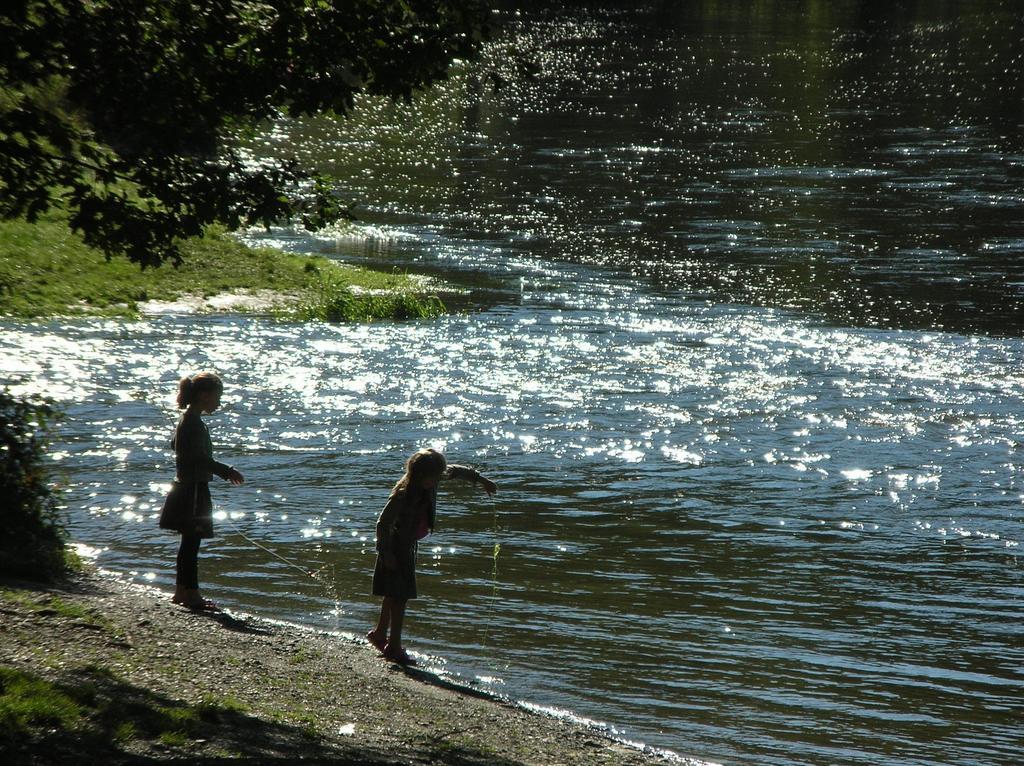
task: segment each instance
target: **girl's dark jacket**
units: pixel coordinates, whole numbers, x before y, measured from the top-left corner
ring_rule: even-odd
[[[212,442],[207,427],[198,411],[190,408],[180,417],[171,445],[175,452],[176,477],[160,515],[159,527],[182,533],[192,533],[204,537],[213,537],[212,508],[208,484],[214,474],[226,480],[232,469],[227,465],[213,459]]]

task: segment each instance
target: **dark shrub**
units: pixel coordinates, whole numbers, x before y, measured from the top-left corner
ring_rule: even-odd
[[[50,400],[39,397],[17,398],[4,389],[0,394],[0,574],[46,580],[52,579],[65,570],[65,533],[56,498],[50,484],[50,473],[44,454],[50,430],[58,414]]]

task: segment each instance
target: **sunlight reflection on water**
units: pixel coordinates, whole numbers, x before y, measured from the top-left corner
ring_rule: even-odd
[[[75,539],[100,550],[101,564],[132,569],[165,588],[170,584],[173,542],[155,529],[155,518],[172,469],[167,442],[176,417],[171,400],[179,373],[212,366],[227,379],[224,410],[209,419],[220,457],[243,468],[249,481],[243,488],[215,487],[220,537],[203,556],[203,578],[225,601],[295,620],[359,631],[374,609],[366,592],[375,517],[408,452],[423,442],[444,448],[452,460],[479,464],[502,488],[493,501],[460,487],[445,491],[437,539],[421,555],[424,600],[413,617],[414,646],[444,657],[449,674],[498,678],[503,693],[580,710],[609,710],[654,742],[680,747],[678,740],[653,735],[669,701],[692,737],[694,712],[749,698],[750,716],[773,715],[754,702],[766,660],[782,665],[769,698],[778,715],[826,715],[853,686],[884,675],[905,694],[916,685],[912,641],[902,664],[866,659],[856,643],[885,644],[921,631],[966,603],[977,606],[953,635],[939,636],[930,669],[947,689],[1018,684],[998,669],[1013,656],[1008,647],[990,671],[961,675],[939,657],[968,647],[1014,613],[1004,574],[1019,570],[1016,436],[1021,427],[1020,341],[827,328],[784,314],[669,300],[638,301],[633,287],[600,281],[598,273],[561,272],[578,287],[569,302],[559,284],[518,304],[432,322],[360,326],[296,325],[257,318],[161,317],[127,325],[93,320],[50,326],[5,326],[3,356],[14,389],[47,391],[69,410],[60,445]],[[331,566],[340,598],[237,536],[240,532],[309,569]],[[901,710],[879,700],[879,709],[844,705],[842,715],[906,722]],[[922,598],[928,610],[895,610],[869,595],[882,575],[892,604]],[[541,668],[552,650],[566,659],[557,676]],[[671,670],[636,641],[676,656]],[[850,622],[865,607],[879,615],[874,623]],[[931,705],[921,720],[946,720],[942,707]]]
[[[625,736],[734,764],[1012,763],[1019,755],[1021,624],[1022,328],[1019,219],[1020,123],[1005,105],[1020,103],[1020,35],[988,5],[961,27],[884,17],[868,29],[823,32],[785,4],[741,23],[690,18],[699,4],[666,4],[663,17],[648,9],[568,12],[521,20],[489,50],[487,65],[510,76],[505,90],[487,93],[468,71],[409,109],[371,101],[342,129],[333,120],[283,121],[253,143],[253,154],[294,153],[349,180],[367,218],[355,227],[310,234],[282,227],[249,238],[300,252],[315,249],[354,262],[464,278],[480,290],[482,309],[429,322],[361,325],[292,324],[261,318],[160,316],[133,323],[93,321],[1,325],[0,376],[16,392],[46,392],[69,411],[53,457],[67,482],[73,534],[102,563],[170,587],[175,540],[155,529],[157,512],[171,480],[174,383],[182,373],[214,367],[227,381],[223,410],[209,420],[219,456],[244,470],[245,487],[214,486],[219,538],[203,548],[202,577],[221,602],[360,636],[375,610],[368,594],[375,518],[409,451],[426,443],[479,466],[501,486],[493,501],[463,486],[444,490],[437,533],[420,551],[422,599],[411,612],[410,643],[431,666],[529,702],[612,723]],[[537,78],[511,76],[521,51],[537,59]],[[962,56],[982,38],[987,56]],[[821,8],[842,18],[846,3]]]

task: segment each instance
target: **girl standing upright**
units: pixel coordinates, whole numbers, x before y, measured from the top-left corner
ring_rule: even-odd
[[[223,388],[222,380],[212,372],[202,372],[190,377],[183,377],[179,382],[177,401],[178,407],[185,410],[178,423],[171,445],[175,452],[176,476],[161,512],[159,524],[161,528],[172,530],[182,534],[176,562],[176,582],[173,602],[194,609],[216,609],[215,605],[201,596],[198,581],[198,555],[201,539],[213,537],[212,503],[208,483],[214,474],[237,486],[245,480],[241,473],[232,467],[213,459],[212,441],[201,415],[214,412],[219,406]]]
[[[481,485],[489,495],[498,489],[495,484],[472,468],[448,464],[442,453],[429,448],[419,450],[407,460],[403,477],[396,483],[387,502],[378,519],[376,529],[377,556],[373,577],[373,594],[383,598],[378,624],[366,634],[368,641],[382,652],[385,658],[403,664],[413,664],[402,645],[402,630],[407,600],[417,598],[415,563],[417,542],[434,529],[437,485],[443,479],[460,479]]]

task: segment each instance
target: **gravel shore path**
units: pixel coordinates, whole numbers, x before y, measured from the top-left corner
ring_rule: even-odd
[[[89,571],[57,586],[0,580],[0,761],[6,764],[150,763],[160,761],[276,763],[391,764],[456,764],[460,766],[565,765],[626,766],[695,762],[622,744],[591,728],[549,717],[454,686],[430,674],[386,663],[366,643],[238,613],[197,613],[171,604],[168,595],[104,572]],[[30,683],[33,712],[19,713],[12,700]]]

